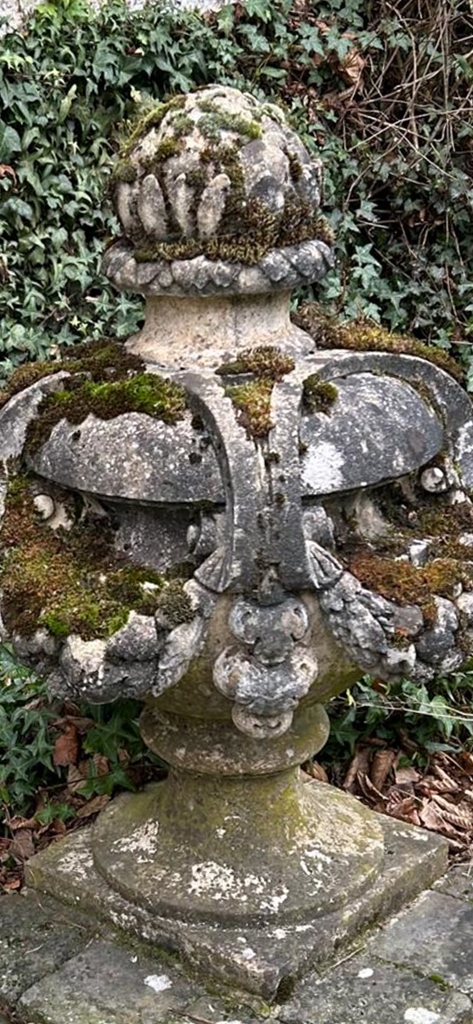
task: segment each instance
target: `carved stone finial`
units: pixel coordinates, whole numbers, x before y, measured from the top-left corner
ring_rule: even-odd
[[[114,174],[115,204],[125,237],[110,248],[105,256],[105,271],[116,287],[147,295],[147,325],[135,350],[142,352],[160,361],[165,357],[157,336],[164,332],[168,345],[189,333],[203,333],[214,345],[219,332],[233,348],[241,335],[247,340],[255,331],[255,315],[266,292],[262,310],[266,335],[271,329],[271,308],[278,322],[272,330],[297,336],[287,317],[287,293],[293,286],[320,280],[332,264],[330,229],[320,213],[321,161],[311,155],[288,124],[280,108],[228,87],[211,86],[161,105],[143,117],[125,147]],[[192,296],[201,302],[188,305]],[[186,305],[175,300],[186,296]]]

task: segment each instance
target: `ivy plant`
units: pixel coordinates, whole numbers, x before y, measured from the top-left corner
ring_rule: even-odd
[[[473,310],[473,252],[471,241],[473,146],[473,14],[461,0],[424,0],[400,0],[395,8],[386,0],[323,0],[315,7],[306,0],[250,0],[210,14],[173,10],[159,2],[131,11],[122,0],[109,0],[96,11],[83,0],[57,0],[39,5],[22,30],[5,36],[0,55],[0,375],[24,360],[58,354],[62,346],[104,335],[124,336],[134,330],[142,317],[142,304],[131,296],[115,295],[99,271],[104,246],[119,229],[104,193],[122,133],[144,106],[213,81],[233,85],[282,105],[308,147],[325,161],[325,209],[337,234],[337,265],[314,296],[347,320],[360,314],[459,353],[469,369]]]

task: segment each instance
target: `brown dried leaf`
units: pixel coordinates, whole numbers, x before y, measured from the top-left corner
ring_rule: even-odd
[[[435,832],[442,831],[444,824],[444,820],[441,812],[437,805],[431,800],[426,800],[423,801],[422,807],[419,813],[420,819],[423,825],[428,829]]]
[[[87,766],[87,762],[81,762],[79,766],[71,765],[69,766],[67,776],[67,786],[71,793],[81,792],[80,791],[83,787],[88,776]],[[85,766],[85,775],[83,772],[82,767]]]
[[[419,826],[421,823],[418,810],[418,800],[412,796],[402,797],[404,798],[388,800],[386,807],[386,813],[397,819],[406,821],[411,824]]]
[[[97,753],[93,755],[93,762],[96,768],[97,774],[99,776],[104,776],[109,774],[110,768],[108,759],[103,755]]]
[[[432,799],[441,809],[444,819],[462,829],[468,830],[473,828],[473,810],[468,803],[463,801],[457,804],[454,804],[438,794],[434,794]]]
[[[17,182],[17,176],[15,171],[11,165],[5,164],[0,164],[0,178],[10,176],[15,185]]]
[[[21,878],[15,877],[3,883],[2,888],[6,891],[12,891],[20,889],[21,885]]]
[[[14,838],[10,847],[10,854],[14,857],[20,860],[26,860],[33,856],[35,852],[35,849],[31,830],[27,829],[18,829],[15,833]]]
[[[371,802],[369,803],[380,801],[384,803],[384,798],[382,793],[376,788],[367,774],[360,772],[357,775],[357,782],[364,797]]]
[[[77,811],[76,818],[83,819],[93,816],[103,809],[110,800],[110,796],[103,794],[95,797],[90,800],[82,807]]]
[[[11,832],[15,832],[21,829],[34,829],[36,826],[36,821],[34,817],[30,818],[25,818],[19,815],[17,815],[7,819],[6,823]]]
[[[377,750],[374,755],[370,775],[371,781],[378,791],[382,790],[389,775],[395,763],[397,756],[396,752],[391,749]]]
[[[421,776],[417,770],[411,766],[404,767],[398,768],[395,771],[395,781],[397,785],[405,785],[409,783],[415,784],[420,780]]]
[[[442,786],[443,787],[437,791],[441,792],[458,792],[459,788],[460,788],[458,784],[438,763],[434,763],[432,767],[434,772]]]
[[[347,771],[342,788],[350,792],[356,790],[357,775],[360,773],[368,775],[371,755],[371,751],[365,747],[360,747],[357,751]]]
[[[304,766],[304,774],[306,777],[303,781],[309,781],[314,780],[328,783],[329,781],[327,773],[324,767],[316,761],[309,761]]]
[[[459,754],[458,759],[462,768],[465,773],[469,775],[473,775],[473,753],[465,751],[463,751]]]
[[[78,730],[75,725],[70,724],[62,734],[60,734],[56,741],[53,756],[53,761],[56,766],[67,766],[76,764],[79,756],[80,743]]]

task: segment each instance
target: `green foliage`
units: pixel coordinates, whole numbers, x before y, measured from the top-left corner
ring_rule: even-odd
[[[0,264],[0,307],[3,311],[0,349],[5,374],[24,359],[41,358],[86,337],[123,336],[134,330],[141,316],[141,302],[114,294],[99,273],[104,245],[118,227],[102,196],[119,146],[119,126],[173,94],[213,82],[235,85],[283,106],[311,150],[322,155],[325,167],[325,204],[337,238],[337,265],[318,295],[342,317],[367,316],[445,347],[468,340],[473,323],[473,252],[470,241],[473,148],[471,44],[473,16],[459,0],[425,0],[421,14],[415,0],[400,0],[395,11],[387,1],[325,0],[314,9],[291,0],[251,0],[208,16],[186,11],[177,13],[153,3],[137,13],[112,0],[94,14],[84,0],[60,0],[40,5],[25,31],[6,36],[0,56],[0,218],[2,241]]]
[[[116,788],[131,790],[136,789],[129,765],[146,763],[163,767],[164,763],[145,746],[139,728],[139,718],[142,708],[140,702],[130,699],[118,701],[110,705],[90,705],[84,710],[95,723],[87,732],[82,745],[83,754],[89,755],[88,779],[80,788],[80,795],[88,798],[96,795],[112,795]],[[108,771],[101,774],[95,755],[106,758],[108,762]]]
[[[46,702],[43,684],[28,670],[17,663],[9,647],[3,645],[0,649],[0,827],[6,811],[9,816],[28,813],[38,787],[57,784],[61,773],[53,764],[53,746],[50,729],[54,715],[53,708]]]
[[[373,681],[366,677],[344,696],[335,699],[328,708],[331,721],[331,731],[329,740],[321,758],[328,763],[350,759],[359,743],[374,737],[396,747],[405,735],[418,747],[417,759],[424,760],[426,755],[440,750],[455,751],[462,749],[473,750],[473,672],[459,673],[448,680],[437,680],[430,687],[408,680],[373,687]]]
[[[65,822],[74,817],[78,799],[73,806],[66,800],[71,795],[67,788],[66,769],[54,766],[54,747],[58,735],[57,722],[63,708],[49,699],[44,681],[19,663],[10,646],[0,644],[0,836],[4,822],[12,816],[34,814],[39,825],[46,826],[58,819]],[[145,747],[139,729],[140,702],[132,700],[119,700],[112,704],[98,706],[81,703],[75,712],[88,726],[83,737],[80,750],[81,764],[87,763],[87,777],[78,790],[80,797],[87,799],[96,795],[112,795],[116,788],[135,789],[135,782],[145,769],[150,772],[164,764]],[[36,813],[35,804],[40,790],[46,798],[44,806]],[[61,795],[59,802],[47,799],[48,790]]]

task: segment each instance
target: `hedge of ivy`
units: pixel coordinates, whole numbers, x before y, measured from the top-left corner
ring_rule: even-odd
[[[19,363],[89,337],[129,334],[139,321],[142,305],[131,297],[114,294],[100,274],[100,258],[107,240],[118,228],[103,195],[124,123],[136,116],[141,105],[213,81],[235,85],[283,104],[309,147],[322,153],[326,167],[324,204],[338,236],[338,265],[317,296],[347,318],[361,313],[460,353],[468,365],[473,323],[473,247],[470,239],[473,202],[473,16],[470,5],[460,0],[402,0],[395,6],[385,0],[369,3],[364,0],[250,0],[205,17],[189,11],[173,14],[155,2],[138,13],[128,10],[120,0],[109,0],[97,14],[82,0],[61,0],[41,5],[23,31],[7,35],[0,51],[0,375]]]

